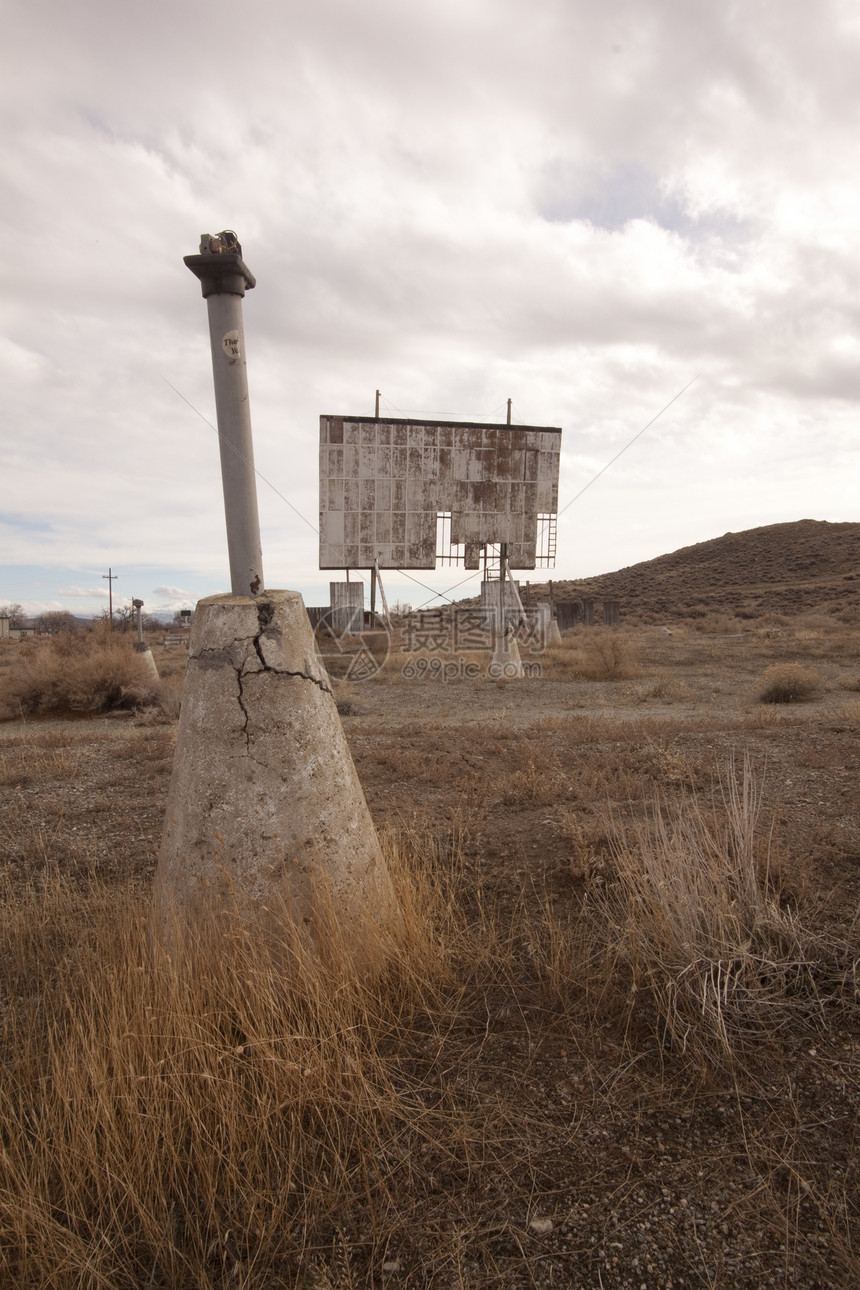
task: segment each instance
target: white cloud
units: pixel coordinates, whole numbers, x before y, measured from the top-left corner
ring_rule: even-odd
[[[72,598],[95,599],[102,599],[106,601],[110,598],[107,590],[99,587],[89,588],[72,586],[60,588],[59,595]]]

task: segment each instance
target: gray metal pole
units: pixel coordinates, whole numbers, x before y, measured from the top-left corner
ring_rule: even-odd
[[[136,598],[132,602],[136,617],[137,637],[137,644],[138,650],[144,649],[142,622],[142,618],[141,613],[144,602]]]
[[[508,543],[500,543],[500,550],[499,596],[500,606],[499,639],[504,639],[506,631],[506,578],[508,547]]]
[[[255,280],[242,259],[241,248],[234,234],[227,230],[216,236],[202,235],[201,254],[183,257],[186,265],[201,281],[203,297],[207,300],[232,595],[257,597],[264,587],[242,313],[242,299],[246,290],[255,287]]]

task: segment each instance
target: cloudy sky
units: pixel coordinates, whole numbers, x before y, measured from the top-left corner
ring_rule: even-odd
[[[299,589],[311,605],[326,602],[328,576],[317,569],[317,446],[319,413],[372,414],[376,387],[386,416],[502,420],[510,396],[515,422],[563,427],[562,507],[692,380],[684,392],[560,520],[557,578],[604,573],[723,533],[792,519],[858,520],[860,374],[860,4],[846,0],[538,0],[245,0],[158,0],[143,6],[96,0],[6,0],[0,88],[3,116],[2,457],[0,461],[0,599],[89,613],[105,604],[109,566],[117,596],[141,596],[151,609],[177,607],[229,586],[205,303],[181,256],[197,251],[200,233],[235,228],[258,285],[243,302],[267,585]],[[420,604],[432,594],[392,572],[388,596]],[[449,570],[416,576],[436,591],[456,581]]]

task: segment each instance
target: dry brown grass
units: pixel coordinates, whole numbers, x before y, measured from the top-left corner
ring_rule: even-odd
[[[116,709],[141,707],[158,702],[158,688],[141,657],[134,650],[131,638],[99,630],[86,633],[67,633],[27,646],[0,683],[0,713],[7,717],[33,713],[70,712],[93,714]]]
[[[810,668],[794,663],[780,663],[767,668],[761,679],[758,697],[761,703],[779,704],[805,702],[813,699],[820,691],[823,684],[821,676]]]
[[[634,679],[638,674],[638,666],[635,651],[629,639],[621,631],[593,629],[587,636],[584,647],[584,661],[583,674],[586,679],[602,681],[616,681]]]
[[[741,773],[726,772],[721,809],[706,809],[695,802],[670,810],[659,796],[649,819],[590,818],[571,812],[567,814],[572,874],[585,882],[582,904],[572,912],[545,898],[521,905],[510,940],[525,939],[529,961],[538,973],[548,1003],[558,1016],[589,1017],[596,1031],[611,1021],[623,1035],[627,1058],[635,1060],[654,1043],[658,1053],[673,1053],[701,1075],[732,1069],[786,1024],[819,1024],[823,1000],[819,986],[839,956],[838,944],[825,942],[804,918],[803,895],[808,886],[795,871],[788,877],[772,859],[770,830],[762,814],[760,794],[747,761]]]
[[[815,983],[816,942],[792,906],[783,904],[771,870],[769,838],[762,826],[760,795],[747,761],[738,777],[731,768],[724,781],[722,811],[713,815],[694,806],[670,819],[658,802],[652,822],[617,829],[612,851],[612,878],[595,898],[595,926],[600,927],[605,979],[624,989],[629,1019],[646,1022],[661,1038],[695,1057],[705,1068],[733,1062],[764,1036],[804,1009],[814,1013],[821,1007]]]
[[[769,706],[651,715],[619,686],[576,690],[627,707],[627,713],[553,710],[532,726],[514,728],[489,698],[484,724],[456,725],[471,685],[449,689],[446,724],[418,714],[394,729],[386,714],[403,712],[409,689],[382,684],[376,721],[350,720],[359,771],[376,814],[415,824],[389,854],[408,913],[408,935],[377,980],[288,977],[247,937],[198,949],[187,963],[158,959],[147,944],[146,866],[160,827],[161,795],[141,814],[141,788],[166,782],[172,733],[113,722],[26,725],[0,749],[0,790],[7,804],[0,860],[9,878],[0,929],[0,1285],[121,1290],[381,1290],[390,1285],[469,1288],[707,1284],[720,1290],[782,1284],[853,1285],[860,1218],[853,1127],[860,1098],[857,1068],[858,943],[854,867],[828,921],[820,913],[836,878],[826,859],[853,844],[850,766],[856,696],[828,691],[840,714],[833,730],[795,710]],[[645,632],[626,634],[645,661],[649,701],[702,692],[700,660],[751,699],[763,666],[784,656],[786,641],[678,639],[650,645]],[[781,795],[840,803],[840,838],[825,844],[826,818],[793,816],[774,833],[750,766],[714,778],[734,747],[750,742],[775,812]],[[843,669],[840,633],[829,632],[828,677]],[[132,840],[140,844],[133,879],[121,867]],[[355,687],[362,709],[372,709],[373,684]],[[546,1214],[556,1223],[547,1235],[529,1225]]]
[[[451,1022],[452,966],[430,924],[451,922],[431,860],[410,878],[391,853],[408,929],[381,979],[328,979],[322,967],[285,976],[280,952],[241,932],[212,944],[204,938],[181,960],[168,958],[148,941],[146,908],[136,899],[93,888],[83,899],[55,871],[4,912],[3,1049],[0,1102],[5,1141],[0,1170],[2,1264],[5,1283],[19,1286],[266,1286],[276,1271],[289,1283],[323,1269],[342,1241],[366,1270],[379,1267],[397,1243],[433,1171],[459,1170],[501,1148],[498,1131],[455,1092],[439,1090],[428,1070]]]
[[[738,618],[733,615],[725,613],[715,613],[695,620],[694,626],[696,631],[706,634],[723,635],[737,635],[749,629],[749,622]]]
[[[180,711],[184,680],[184,673],[161,676],[157,692],[159,707],[167,719],[171,721],[178,721]]]
[[[560,680],[619,681],[632,679],[639,675],[638,653],[635,635],[624,630],[595,627],[576,630],[565,634],[560,645],[551,647],[536,656],[545,680]]]
[[[0,1267],[7,1283],[22,1287],[250,1287],[374,1286],[384,1282],[383,1268],[409,1256],[425,1284],[459,1284],[447,1226],[445,1194],[472,1176],[500,1181],[529,1213],[528,1197],[519,1197],[518,1159],[528,1135],[520,1111],[485,1086],[481,1054],[493,1019],[540,991],[544,1031],[615,1028],[630,1059],[646,1050],[653,1035],[694,1071],[733,1065],[760,1031],[817,1007],[811,940],[794,910],[779,907],[770,881],[756,789],[747,766],[740,778],[726,778],[724,811],[715,817],[692,808],[671,820],[658,810],[650,828],[616,829],[609,861],[580,821],[571,821],[571,851],[588,882],[582,906],[561,916],[540,890],[525,884],[519,899],[502,907],[474,884],[456,823],[448,845],[388,841],[388,859],[406,915],[405,932],[379,977],[328,976],[322,967],[284,974],[283,953],[241,930],[214,943],[205,936],[182,957],[168,958],[148,941],[146,905],[137,897],[94,887],[82,894],[48,863],[41,881],[3,907],[2,1030],[0,1196]],[[490,1268],[497,1230],[474,1197],[456,1220],[473,1254]]]

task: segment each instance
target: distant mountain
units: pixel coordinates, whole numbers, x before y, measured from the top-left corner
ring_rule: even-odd
[[[553,594],[557,601],[618,599],[623,620],[649,622],[726,613],[747,619],[765,614],[821,613],[838,616],[846,621],[860,621],[860,523],[837,523],[805,520],[734,532],[598,577],[553,581]],[[548,583],[530,583],[529,592],[531,603],[548,597]]]

